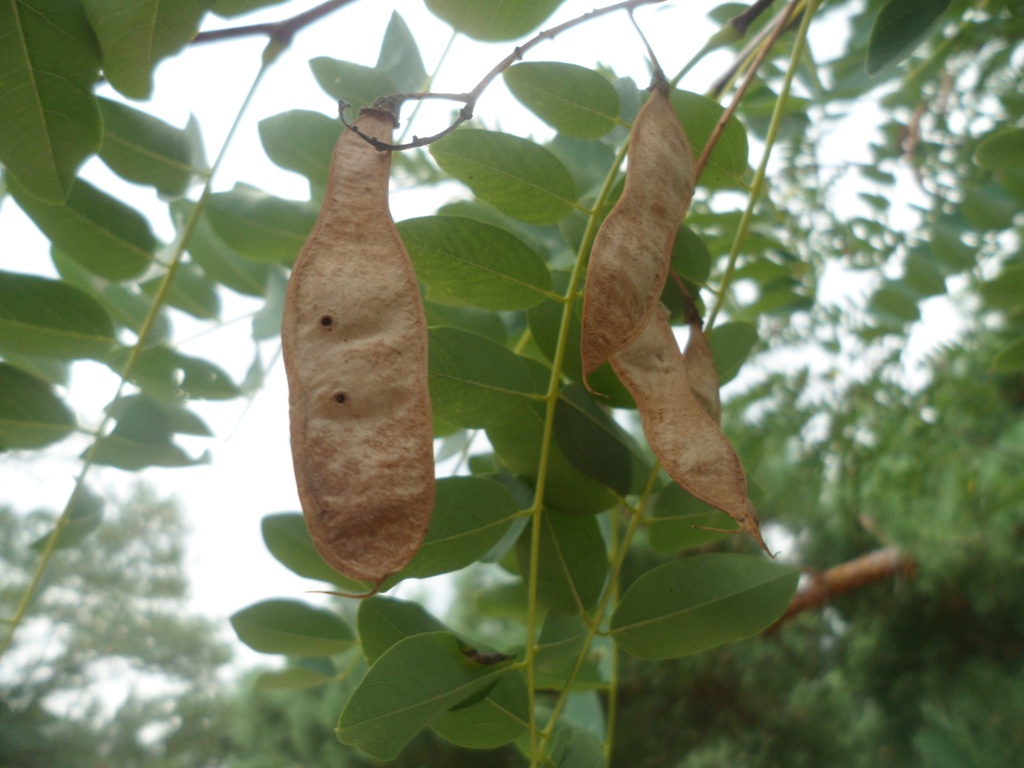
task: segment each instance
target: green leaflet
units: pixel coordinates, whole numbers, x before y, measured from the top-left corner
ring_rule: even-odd
[[[704,554],[673,561],[646,572],[630,585],[612,616],[611,634],[618,646],[632,655],[647,659],[665,659],[695,654],[721,644],[749,637],[767,627],[783,613],[796,588],[799,572],[796,568],[774,564],[760,557],[725,554]]]
[[[69,196],[79,165],[100,147],[102,127],[97,101],[91,91],[99,76],[100,58],[96,43],[81,4],[77,2],[56,3],[45,0],[0,3],[0,30],[4,31],[4,42],[0,49],[0,151],[0,161],[31,197],[52,205],[62,204]]]
[[[577,197],[576,185],[570,173],[550,151],[527,140],[510,134],[480,129],[462,129],[431,145],[430,152],[442,170],[469,186],[478,198],[494,206],[504,213],[526,223],[539,225],[556,224],[574,210]]]
[[[345,650],[355,639],[348,625],[334,613],[307,605],[298,601],[278,599],[262,601],[237,612],[230,617],[232,626],[241,641],[255,650],[264,653],[276,653],[299,656],[330,656]]]
[[[610,81],[593,70],[573,64],[558,62],[525,62],[513,66],[504,73],[504,80],[515,97],[543,120],[563,135],[581,139],[597,139],[607,134],[616,126],[620,108],[618,95]]]

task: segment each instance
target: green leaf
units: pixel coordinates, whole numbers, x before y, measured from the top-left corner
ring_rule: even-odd
[[[66,359],[85,358],[104,359],[116,348],[117,344],[111,319],[104,308],[93,298],[81,290],[63,282],[29,275],[0,271],[0,353],[31,355]]]
[[[249,647],[259,652],[303,656],[330,656],[344,651],[355,640],[352,632],[346,623],[334,613],[313,607],[295,600],[275,599],[259,602],[237,612],[230,617],[231,624],[238,638]]]
[[[919,299],[942,294],[946,292],[946,284],[944,278],[926,249],[920,249],[920,251],[914,251],[908,254],[904,266],[905,273],[903,282],[912,293]]]
[[[480,477],[444,477],[436,482],[435,504],[428,532],[422,545],[409,565],[386,583],[394,583],[405,578],[422,578],[458,570],[474,563],[498,543],[518,514],[518,508],[510,492],[502,484]]]
[[[294,573],[305,578],[314,579],[337,585],[347,592],[356,592],[363,589],[363,585],[338,573],[326,563],[316,550],[301,513],[278,513],[264,516],[261,523],[261,530],[264,542],[268,550],[277,560]]]
[[[538,600],[553,610],[569,613],[582,613],[592,607],[600,596],[607,576],[608,562],[606,547],[595,516],[569,515],[546,509],[541,518],[540,550],[538,560]],[[530,573],[531,525],[524,530],[516,548],[520,573]]]
[[[243,257],[231,248],[218,236],[205,216],[200,216],[187,246],[189,254],[210,278],[239,293],[251,296],[264,296],[267,292],[270,275],[281,272],[281,268],[274,265],[255,262]],[[192,201],[178,199],[170,207],[180,231],[196,206]]]
[[[163,403],[158,403],[145,395],[136,394],[121,397],[110,404],[106,409],[107,413],[119,420],[137,401],[145,401],[160,409],[166,419],[167,434],[175,433],[206,437],[212,437],[213,433],[205,422],[196,414],[179,405]]]
[[[138,334],[141,330],[152,308],[152,300],[134,290],[134,286],[122,286],[97,276],[56,248],[51,248],[51,260],[65,283],[78,287],[97,300],[106,310],[114,322],[127,328]],[[170,336],[170,323],[165,310],[161,307],[152,323],[146,341],[149,345],[166,341]]]
[[[960,205],[963,216],[968,225],[979,231],[1008,229],[1012,227],[1014,219],[1021,209],[1020,201],[1001,184],[993,181],[984,183],[964,183],[961,188],[962,200]]]
[[[477,196],[512,217],[531,224],[543,225],[556,224],[574,210],[577,197],[575,182],[567,169],[550,151],[528,140],[509,134],[479,129],[462,129],[431,145],[431,154],[442,170],[469,186]]]
[[[894,284],[889,283],[878,289],[871,298],[868,305],[869,310],[885,322],[900,325],[910,322],[914,322],[920,319],[920,312],[915,298]]]
[[[67,521],[55,545],[55,549],[63,549],[75,546],[98,528],[102,521],[104,505],[104,499],[83,487],[75,496]],[[30,546],[34,551],[42,551],[47,545],[55,529],[54,528],[33,542]]]
[[[776,620],[786,608],[796,588],[799,572],[796,568],[777,565],[759,557],[724,554],[704,554],[670,562],[646,572],[630,585],[612,616],[611,635],[620,648],[641,659],[666,659],[690,655],[756,634]]]
[[[705,545],[728,536],[730,531],[740,530],[738,525],[726,514],[700,501],[675,484],[667,485],[659,494],[654,505],[653,518],[649,526],[649,539],[653,550],[666,554]]]
[[[397,227],[414,264],[418,278],[433,291],[439,291],[453,298],[485,309],[498,310],[523,309],[537,304],[551,288],[550,274],[544,263],[531,248],[506,230],[468,218],[453,216],[430,216],[402,221]]]
[[[1016,169],[1024,168],[1024,127],[1001,129],[988,136],[978,144],[974,157],[975,161],[982,169],[990,171],[1004,171],[1011,168]]]
[[[401,640],[417,634],[448,631],[447,627],[418,603],[377,595],[361,601],[358,611],[357,628],[362,648],[368,662],[372,666],[380,656]]]
[[[91,456],[95,463],[131,471],[153,466],[177,467],[194,465],[205,460],[204,456],[197,460],[192,459],[177,445],[172,442],[174,431],[174,421],[167,408],[149,397],[139,396],[128,399],[128,404],[118,403],[111,409],[117,420],[116,426],[110,434],[99,439]]]
[[[314,189],[321,190],[326,188],[333,149],[343,130],[343,125],[340,120],[320,113],[306,110],[291,110],[261,120],[258,125],[260,139],[267,156],[280,167],[299,173],[307,178]]]
[[[758,338],[756,326],[746,322],[729,322],[712,328],[708,336],[708,342],[719,378],[719,385],[723,386],[734,378],[749,355]]]
[[[536,28],[553,13],[563,0],[519,0],[515,2],[492,3],[475,0],[427,0],[427,6],[431,12],[448,23],[456,30],[478,40],[495,41],[509,40],[520,37]]]
[[[564,306],[560,301],[546,300],[528,310],[528,320],[531,336],[541,353],[550,360],[554,358],[560,333]],[[589,377],[589,384],[596,391],[604,394],[607,405],[620,408],[635,408],[635,402],[608,365],[604,365]],[[581,325],[578,311],[581,303],[577,302],[570,320],[566,345],[567,351],[563,359],[563,373],[575,382],[582,383],[582,366],[580,356]],[[563,292],[563,286],[558,285],[559,292]]]
[[[501,676],[483,699],[470,705],[442,713],[430,726],[436,733],[450,742],[469,749],[493,749],[516,740],[529,729],[528,691],[526,682],[521,672],[511,671]]]
[[[284,670],[276,671],[262,672],[255,678],[254,687],[258,690],[272,691],[277,690],[291,690],[318,687],[331,682],[335,679],[334,676],[302,667],[290,667]]]
[[[102,52],[104,75],[113,87],[130,98],[141,100],[151,97],[153,71],[160,60],[184,48],[196,34],[206,3],[199,0],[134,0],[128,3],[111,4],[108,0],[83,0],[87,15],[99,41]]]
[[[198,125],[193,118],[188,129],[178,129],[144,112],[108,99],[100,99],[99,104],[104,126],[103,141],[98,154],[111,170],[128,181],[154,187],[166,197],[178,197],[184,194],[189,186],[204,169],[194,167],[193,162],[201,150],[195,143],[199,141]]]
[[[1010,372],[1024,370],[1024,337],[1016,340],[999,352],[993,360],[992,365],[993,371],[1000,372]]]
[[[500,459],[512,472],[531,482],[536,482],[539,469],[539,452],[544,430],[544,407],[538,403],[522,403],[503,419],[487,425],[487,435]],[[544,498],[545,505],[566,513],[577,514],[590,514],[609,509],[615,502],[615,497],[604,484],[590,478],[575,468],[555,440],[549,449]]]
[[[100,148],[102,128],[99,110],[92,89],[99,76],[100,58],[94,37],[80,3],[42,0],[0,3],[0,116],[0,161],[11,176],[19,181],[27,194],[52,205],[62,204],[66,200],[74,182],[79,165]]]
[[[702,239],[688,227],[683,224],[677,232],[673,247],[671,262],[671,268],[682,278],[700,286],[705,284],[710,274],[712,258],[709,249]]]
[[[216,286],[200,267],[190,262],[183,262],[178,265],[165,298],[166,303],[200,319],[210,320],[217,319],[220,313],[220,300]],[[156,297],[165,277],[161,275],[138,285],[147,296]]]
[[[963,227],[953,219],[943,219],[934,224],[930,241],[931,253],[937,260],[953,270],[960,271],[973,267],[977,260],[978,249],[965,243],[962,238]]]
[[[60,441],[76,428],[76,420],[74,414],[54,392],[52,387],[46,382],[6,362],[0,361],[0,450],[35,449]]]
[[[53,245],[95,274],[116,281],[137,276],[149,266],[157,246],[157,241],[146,218],[136,210],[82,180],[78,180],[72,188],[65,205],[48,205],[37,200],[27,193],[23,187],[11,180],[11,192],[17,203],[51,241]]]
[[[866,68],[870,75],[875,75],[889,65],[894,64],[911,54],[932,28],[949,6],[951,0],[890,0],[880,10],[872,27],[867,48]]]
[[[559,446],[571,464],[582,473],[607,485],[622,496],[628,495],[631,487],[632,474],[631,451],[626,442],[629,438],[609,415],[581,385],[570,385],[564,389],[556,406],[554,425],[554,434]]]
[[[346,704],[339,721],[337,734],[340,741],[355,746],[381,760],[394,759],[414,736],[438,718],[442,713],[492,686],[507,670],[507,665],[485,665],[474,663],[463,654],[457,636],[446,632],[428,632],[407,637],[389,648],[369,670]]]
[[[613,85],[598,73],[579,65],[557,62],[529,62],[516,65],[505,71],[503,77],[512,94],[539,117],[563,135],[583,139],[597,139],[607,134],[616,126],[620,108],[618,95]]]
[[[229,246],[245,257],[258,261],[291,264],[297,257],[316,221],[318,210],[312,203],[302,203],[279,198],[244,183],[237,183],[230,192],[211,194],[204,212],[217,235]]]
[[[370,105],[379,97],[394,93],[399,90],[391,75],[377,69],[354,63],[325,57],[315,57],[308,63],[317,82],[324,91],[334,99],[346,102],[350,107],[345,119],[354,120],[359,109]]]
[[[710,156],[707,164],[699,179],[700,185],[707,187],[745,187],[748,157],[748,143],[746,131],[734,115],[729,119]],[[695,157],[700,157],[725,109],[718,102],[696,93],[674,90],[670,96],[672,105],[680,119],[692,147]]]
[[[547,373],[541,364],[518,355],[505,347],[474,334],[452,328],[432,328],[429,333],[429,374],[431,401],[436,415],[459,427],[478,428],[503,422],[530,397],[541,395]]]
[[[591,732],[569,723],[560,723],[557,727],[550,749],[550,762],[556,768],[605,768],[606,762],[603,741]]]
[[[149,394],[162,399],[173,400],[185,397],[200,399],[228,399],[239,396],[240,392],[238,388],[221,368],[206,360],[185,355],[165,346],[160,345],[145,349],[137,358],[128,378]],[[123,370],[129,351],[123,350],[109,359],[108,364],[117,374]]]
[[[988,310],[1012,310],[1024,306],[1024,262],[1005,266],[1001,272],[990,280],[980,284],[979,291],[984,307]]]
[[[587,628],[578,614],[568,614],[549,612],[544,620],[537,646],[535,659],[537,687],[563,689],[576,665],[584,644]],[[575,678],[573,690],[586,690],[600,687],[605,684],[593,657],[584,661]],[[590,656],[595,656],[592,647]]]
[[[211,10],[216,14],[222,17],[229,18],[253,12],[262,8],[274,5],[284,4],[285,0],[214,0],[208,4]]]
[[[395,11],[391,16],[383,38],[375,69],[387,74],[394,83],[397,91],[406,92],[422,91],[427,82],[427,74],[414,37],[404,19]]]

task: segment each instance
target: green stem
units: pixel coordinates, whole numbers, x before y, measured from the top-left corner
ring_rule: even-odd
[[[753,220],[753,212],[765,182],[767,166],[773,148],[778,136],[791,86],[802,55],[810,22],[819,7],[821,0],[809,0],[804,11],[782,87],[775,105],[766,137],[764,153],[753,180],[747,206],[737,228],[730,251],[726,268],[712,309],[706,321],[705,328],[711,328],[722,308],[734,275],[738,255]]]
[[[193,209],[174,251],[137,338],[122,369],[118,386],[111,403],[120,399],[168,294],[177,269],[211,191],[213,178],[241,121],[242,117],[266,71],[276,56],[277,51],[269,55],[265,54],[263,62],[208,175],[201,195]],[[61,535],[69,522],[71,513],[84,489],[86,478],[94,465],[99,446],[113,420],[108,406],[100,423],[95,432],[95,438],[83,456],[83,463],[71,493],[40,556],[39,562],[14,614],[7,623],[8,628],[0,644],[0,657],[10,648],[16,631],[27,614],[33,600],[38,592]]]
[[[612,599],[617,593],[617,585],[621,571],[633,537],[643,518],[643,513],[660,471],[660,464],[655,461],[643,492],[637,505],[632,511],[630,522],[616,554],[611,576],[588,630],[582,648],[574,666],[554,706],[541,743],[541,754],[545,752],[554,733],[559,716],[566,703],[573,684],[585,661],[591,644],[599,630],[608,606]]]
[[[544,398],[546,402],[545,420],[538,466],[538,476],[533,507],[530,511],[532,518],[530,568],[528,578],[528,600],[527,639],[525,659],[528,686],[531,750],[531,768],[537,768],[542,753],[538,751],[536,720],[536,690],[535,667],[537,616],[537,592],[539,569],[539,554],[544,492],[552,438],[555,412],[560,391],[561,374],[567,347],[574,303],[587,259],[598,229],[601,211],[607,203],[628,148],[626,143],[619,151],[604,181],[588,220],[564,296],[558,298],[564,303],[561,321],[547,393]]]

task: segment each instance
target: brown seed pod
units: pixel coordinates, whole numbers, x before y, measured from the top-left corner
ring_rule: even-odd
[[[326,194],[318,220],[294,266],[286,294],[282,325],[283,356],[289,385],[292,455],[301,505],[314,544],[324,560],[345,576],[379,586],[384,579],[402,569],[413,557],[425,537],[434,502],[433,431],[427,379],[427,333],[424,311],[413,266],[391,218],[388,203],[390,153],[378,151],[350,129],[346,130],[335,145]],[[396,119],[394,112],[377,106],[363,110],[355,125],[365,134],[390,144]]]
[[[731,445],[718,426],[702,407],[692,391],[684,357],[680,352],[668,320],[668,311],[660,304],[638,337],[611,357],[611,364],[617,375],[635,399],[648,442],[662,466],[673,480],[698,499],[725,512],[769,554],[760,532],[757,514],[747,495],[747,484],[742,466]]]
[[[693,151],[669,99],[667,82],[656,79],[650,96],[637,115],[631,131],[625,185],[622,195],[601,226],[592,249],[586,282],[582,322],[581,351],[584,379],[639,334],[656,307],[667,277],[675,233],[690,204],[695,184]]]
[[[703,321],[691,296],[682,281],[677,279],[683,296],[690,333],[684,355],[690,388],[703,409],[717,424],[721,424],[721,406],[719,388],[719,378],[712,354],[703,330]]]

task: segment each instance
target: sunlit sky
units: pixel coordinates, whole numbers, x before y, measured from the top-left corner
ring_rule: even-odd
[[[191,529],[186,560],[197,610],[218,620],[253,602],[272,597],[317,598],[302,593],[320,586],[291,574],[266,551],[260,533],[260,518],[269,513],[299,510],[289,452],[286,384],[275,341],[262,346],[264,363],[274,360],[264,387],[251,402],[193,403],[189,406],[206,419],[216,436],[210,439],[178,439],[194,456],[209,449],[213,463],[195,468],[145,471],[140,476],[180,501]],[[227,190],[240,180],[285,198],[308,199],[307,181],[269,163],[259,143],[256,124],[263,118],[294,108],[336,114],[336,103],[318,87],[306,62],[321,55],[373,66],[390,14],[396,9],[412,29],[428,72],[433,72],[450,38],[450,29],[428,13],[421,2],[362,1],[333,14],[302,33],[268,73],[215,180],[215,190]],[[193,113],[199,121],[210,160],[217,152],[259,66],[264,38],[250,38],[192,47],[158,66],[154,99],[142,107],[181,128]],[[646,87],[649,76],[644,47],[622,13],[583,25],[529,52],[528,61],[559,60],[590,66],[600,63]],[[30,453],[0,461],[0,501],[22,509],[63,507],[79,470],[78,455],[86,443],[84,437],[63,441],[43,460]],[[260,304],[224,291],[224,325],[213,329],[175,312],[175,335],[183,353],[213,359],[240,382],[252,360],[249,316]],[[715,0],[689,0],[641,9],[636,16],[667,73],[677,72],[714,30],[705,17]],[[0,208],[0,269],[55,275],[48,257],[48,243],[9,199]],[[481,44],[459,37],[438,72],[434,91],[466,91],[511,50],[513,43]],[[510,97],[499,78],[476,106],[476,122],[524,135],[547,137],[551,131]],[[70,396],[83,424],[91,427],[116,390],[117,379],[108,369],[92,362],[75,365]],[[155,215],[156,235],[169,242],[172,226],[152,192],[119,180],[98,160],[91,160],[82,174],[138,209]],[[395,220],[430,213],[462,188],[454,184],[437,191],[397,191],[391,202]],[[276,20],[318,4],[301,1],[230,21],[210,17],[204,29]],[[710,57],[680,85],[701,93],[732,59],[724,53]],[[88,481],[94,490],[128,488],[137,475],[97,466]],[[410,130],[422,136],[442,129],[450,104],[429,113]],[[595,8],[593,0],[567,0],[545,27]],[[685,6],[689,22],[683,31],[659,21],[664,10]],[[118,97],[105,87],[102,95]]]

